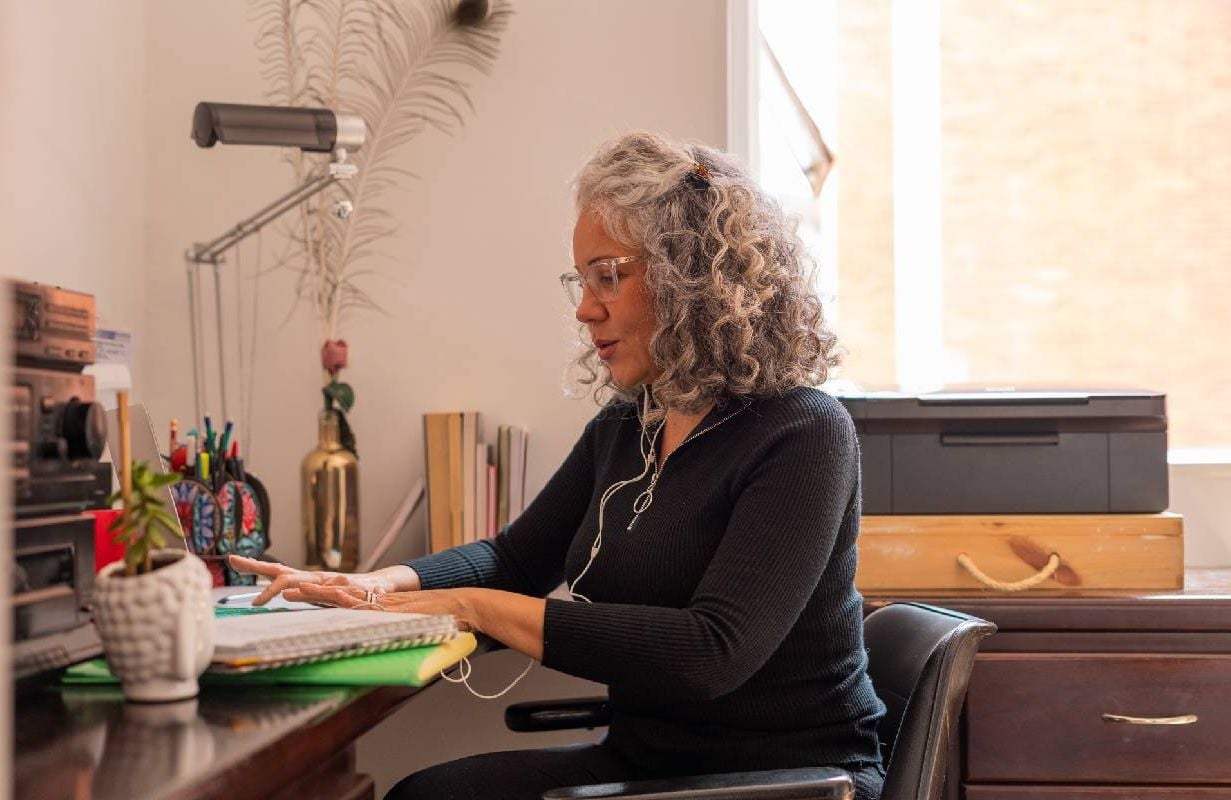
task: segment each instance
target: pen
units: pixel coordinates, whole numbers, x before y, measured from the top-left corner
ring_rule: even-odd
[[[203,443],[203,451],[209,454],[212,461],[214,455],[215,432],[212,426],[212,421],[209,415],[205,415],[203,420],[205,432]]]
[[[217,600],[217,604],[225,604],[245,600],[250,600],[259,596],[260,592],[252,592],[225,596]]]

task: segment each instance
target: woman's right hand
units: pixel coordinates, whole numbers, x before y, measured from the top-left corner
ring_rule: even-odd
[[[256,606],[263,605],[286,590],[298,588],[306,584],[351,587],[366,591],[390,592],[415,590],[419,589],[418,575],[408,567],[400,565],[366,573],[344,573],[325,571],[301,570],[278,563],[256,560],[232,554],[228,556],[228,564],[238,572],[268,577],[272,580],[251,603]]]

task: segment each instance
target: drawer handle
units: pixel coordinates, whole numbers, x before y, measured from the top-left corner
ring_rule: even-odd
[[[976,580],[988,587],[997,590],[1007,592],[1014,592],[1026,590],[1038,585],[1049,579],[1059,568],[1061,561],[1060,556],[1055,553],[1051,553],[1045,566],[1034,575],[1014,582],[1003,582],[990,577],[980,569],[966,553],[960,553],[957,557],[958,564],[968,571]]]
[[[1139,725],[1188,725],[1198,722],[1198,717],[1194,714],[1189,714],[1166,717],[1141,717],[1106,713],[1101,714],[1103,721]]]

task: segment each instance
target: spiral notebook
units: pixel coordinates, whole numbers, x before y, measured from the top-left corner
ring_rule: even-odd
[[[309,612],[272,613],[216,618],[215,647],[210,668],[212,672],[245,672],[439,643],[451,639],[458,634],[453,616],[334,609],[322,609]]]

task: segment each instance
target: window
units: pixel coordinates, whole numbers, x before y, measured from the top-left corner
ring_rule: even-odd
[[[752,156],[763,184],[801,218],[801,232],[822,266],[819,280],[847,354],[842,376],[865,386],[928,390],[947,384],[1149,388],[1167,392],[1172,448],[1231,447],[1231,99],[1231,5],[1221,0],[1112,0],[1076,4],[1059,0],[757,0],[750,11],[768,46],[749,50],[759,58]],[[806,118],[812,119],[836,161],[816,198],[803,171],[810,157]]]

